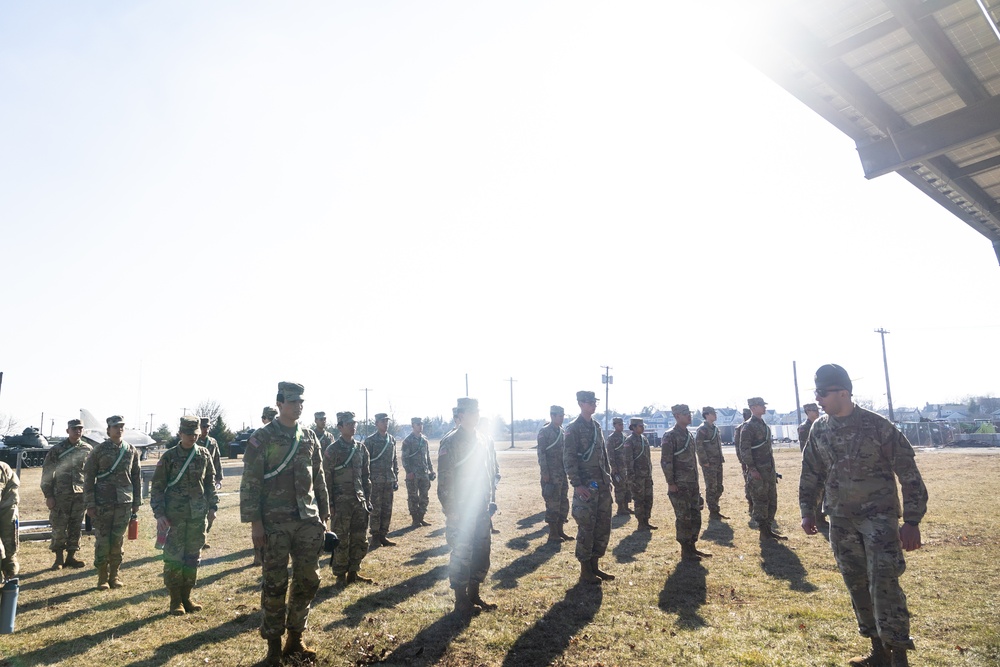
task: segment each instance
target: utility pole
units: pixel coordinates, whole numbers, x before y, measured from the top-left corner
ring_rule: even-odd
[[[796,423],[800,425],[802,421],[797,375],[796,361],[793,360],[793,378],[796,402],[796,410],[797,418]]]
[[[885,343],[885,339],[884,336],[891,332],[884,330],[884,328],[875,329],[875,332],[880,334],[881,338],[886,385],[889,416],[890,421],[895,422],[890,386]]]
[[[609,428],[609,418],[610,414],[609,397],[609,387],[613,382],[613,378],[610,374],[611,367],[606,365],[601,367],[606,371],[602,376],[602,382],[605,386],[606,391],[605,406],[605,411],[604,428],[606,432]]]
[[[465,376],[465,397],[469,397],[468,373],[466,373]]]
[[[54,419],[55,418],[51,419],[50,428],[50,438],[52,438],[54,430]]]
[[[153,421],[154,413],[150,413],[149,428],[149,435],[150,433],[150,436],[154,429],[153,426]]]
[[[365,391],[365,429],[364,438],[367,438],[368,434],[368,393],[374,389],[368,388],[364,388],[360,391]]]
[[[512,449],[514,448],[514,429],[513,425],[514,419],[513,394],[513,384],[515,381],[512,377],[504,381],[510,382],[510,406],[511,412],[510,427],[510,431],[511,443],[509,448]]]
[[[40,422],[39,433],[43,433],[44,431],[44,412],[42,412]]]

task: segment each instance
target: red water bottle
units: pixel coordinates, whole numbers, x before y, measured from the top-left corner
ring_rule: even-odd
[[[136,540],[138,537],[138,518],[136,512],[131,515],[130,521],[128,527],[128,540]]]

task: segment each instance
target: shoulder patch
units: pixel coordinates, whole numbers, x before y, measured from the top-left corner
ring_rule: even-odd
[[[256,435],[256,434],[252,436],[251,436],[249,440],[248,441],[248,446],[257,447],[261,444],[260,443]]]

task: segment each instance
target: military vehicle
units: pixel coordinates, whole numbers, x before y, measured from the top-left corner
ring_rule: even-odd
[[[15,468],[17,467],[17,460],[25,450],[44,449],[49,449],[50,445],[45,437],[41,435],[38,429],[33,427],[28,427],[19,435],[13,435],[3,436],[0,440],[0,460]],[[21,463],[21,467],[41,466],[46,455],[46,451],[29,451],[24,454]]]

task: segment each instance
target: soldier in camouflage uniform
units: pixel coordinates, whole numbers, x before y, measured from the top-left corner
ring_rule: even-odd
[[[498,508],[496,501],[496,493],[501,476],[495,446],[495,441],[491,434],[492,430],[489,420],[485,417],[481,417],[477,429],[482,437],[487,446],[488,458],[488,465],[490,473],[491,483],[491,494],[489,508],[491,534],[498,534],[501,532],[494,527],[492,519]]]
[[[724,489],[723,482],[723,467],[724,459],[721,447],[721,436],[716,425],[717,414],[714,408],[706,405],[702,410],[702,415],[705,421],[698,429],[695,438],[697,455],[705,480],[705,488],[706,500],[710,513],[710,519],[726,519],[730,518],[721,514],[719,502]]]
[[[594,584],[614,580],[614,576],[600,569],[599,560],[606,552],[611,530],[611,472],[601,428],[592,417],[596,409],[597,399],[593,391],[579,391],[576,395],[580,414],[565,431],[564,466],[570,484],[573,488],[572,514],[578,525],[576,556],[581,564],[580,583]]]
[[[537,435],[537,446],[536,451],[539,464],[542,496],[545,503],[545,520],[549,527],[548,543],[559,543],[575,539],[565,533],[563,527],[569,513],[568,482],[563,461],[565,435],[562,426],[564,419],[564,408],[553,404],[550,408],[550,421],[541,428]]]
[[[52,533],[50,548],[55,554],[55,561],[51,569],[59,571],[63,567],[81,568],[86,565],[75,556],[80,547],[81,526],[86,510],[84,499],[84,468],[87,458],[93,448],[81,439],[83,429],[82,420],[74,419],[68,422],[66,431],[68,438],[48,451],[44,461],[41,480],[41,488],[49,510]],[[65,561],[63,555],[64,550],[66,554]]]
[[[749,526],[756,531],[758,527],[753,517],[753,506],[752,497],[750,493],[749,477],[747,464],[743,461],[740,450],[739,445],[742,430],[748,420],[753,416],[749,409],[742,409],[742,415],[743,421],[734,428],[734,447],[737,458],[741,465],[741,473],[744,483],[744,491],[750,517]]]
[[[388,540],[387,534],[390,530],[394,493],[398,488],[398,462],[396,454],[396,442],[394,436],[388,433],[388,414],[379,412],[375,417],[376,432],[364,440],[364,446],[368,451],[370,459],[372,489],[369,498],[372,508],[370,519],[371,546],[396,546],[395,542]]]
[[[633,513],[628,506],[632,499],[631,482],[629,474],[629,469],[631,462],[630,457],[626,456],[623,419],[619,417],[612,418],[613,431],[606,440],[606,448],[611,468],[615,501],[617,505],[617,516],[628,516]]]
[[[747,467],[747,482],[753,505],[753,519],[757,523],[762,539],[786,540],[787,538],[776,531],[774,523],[777,506],[777,479],[772,446],[772,435],[769,427],[762,418],[766,411],[766,404],[761,397],[748,398],[748,405],[752,415],[751,419],[745,423],[740,435],[738,447],[741,460]]]
[[[677,404],[670,408],[676,421],[675,426],[665,434],[661,442],[661,465],[668,487],[668,495],[675,514],[676,539],[681,544],[682,560],[696,562],[713,555],[699,550],[695,547],[701,530],[701,511],[703,507],[703,500],[700,494],[695,442],[688,429],[692,421],[690,408],[684,404]]]
[[[815,403],[808,403],[802,406],[807,418],[798,427],[798,435],[801,452],[805,448],[812,425],[819,417],[819,406]],[[825,533],[829,531],[829,524],[826,518],[826,513],[823,502],[824,494],[821,489],[820,497],[817,504],[816,515],[817,526],[819,530]]]
[[[354,412],[337,412],[337,425],[340,436],[324,450],[323,466],[330,503],[331,530],[339,536],[339,542],[331,558],[331,567],[339,587],[356,581],[373,584],[373,580],[360,574],[360,565],[368,550],[367,535],[371,506],[368,500],[371,489],[368,449],[354,439],[356,425]]]
[[[327,429],[327,418],[325,412],[321,411],[314,413],[314,426],[313,430],[316,435],[322,449],[325,453],[326,448],[340,437],[339,430],[335,433]]]
[[[642,418],[631,418],[629,426],[630,435],[625,441],[624,446],[625,456],[629,459],[627,473],[631,484],[632,496],[635,502],[635,514],[638,521],[637,531],[643,531],[655,530],[659,528],[650,523],[650,519],[653,505],[653,488],[651,454],[650,446],[648,440],[644,435],[644,423]]]
[[[907,651],[915,648],[909,633],[909,611],[898,579],[905,570],[904,552],[921,548],[920,522],[927,511],[928,493],[915,462],[913,447],[897,428],[884,417],[855,405],[852,399],[853,385],[847,372],[836,364],[820,366],[815,375],[816,397],[826,413],[813,424],[803,455],[799,494],[802,527],[806,534],[817,534],[815,507],[824,487],[830,526],[830,542],[838,565],[849,592],[861,635],[872,639],[871,654],[853,659],[849,664],[907,666]],[[903,501],[900,508],[897,477]]]
[[[413,527],[432,525],[424,519],[428,507],[430,483],[436,478],[429,452],[429,444],[427,440],[422,434],[423,423],[421,417],[413,417],[411,421],[412,432],[404,439],[401,450],[401,456],[405,473],[405,481],[407,492],[408,509],[411,516]]]
[[[263,549],[263,581],[261,597],[262,619],[260,635],[268,641],[268,652],[262,665],[280,665],[283,659],[298,660],[313,660],[316,654],[302,643],[302,635],[306,628],[311,604],[320,586],[319,559],[323,549],[325,528],[330,506],[323,472],[322,453],[314,432],[298,425],[303,403],[303,385],[282,381],[278,386],[276,419],[254,433],[248,441],[240,490],[241,522],[251,523],[254,546]],[[292,568],[291,591],[285,603],[289,586],[288,565],[290,560]],[[281,638],[287,628],[288,639],[282,651]]]
[[[262,417],[261,415],[262,424],[266,426],[268,424],[272,422],[275,417],[277,417],[277,411],[274,407],[270,406],[265,406],[262,411]]]
[[[164,581],[170,596],[170,614],[181,615],[201,610],[203,606],[191,600],[191,592],[196,583],[201,551],[205,543],[208,523],[214,520],[218,507],[218,496],[214,479],[214,469],[211,451],[196,443],[199,420],[192,415],[180,419],[179,444],[165,452],[158,461],[150,487],[150,505],[157,522],[158,533],[168,532],[164,548]]]
[[[199,420],[200,436],[197,441],[196,444],[208,450],[212,461],[214,472],[214,483],[216,490],[221,489],[224,476],[221,461],[221,456],[220,447],[216,439],[209,435],[211,424],[209,418],[202,416]],[[206,532],[210,532],[214,521],[214,516],[208,520]],[[202,548],[209,549],[210,547],[206,537],[206,541]]]
[[[4,462],[0,462],[0,573],[5,580],[18,576],[19,570],[19,564],[17,554],[19,543],[18,529],[19,507],[19,480],[14,470]]]
[[[457,405],[458,427],[442,439],[439,448],[437,493],[446,518],[446,540],[451,549],[449,568],[450,584],[455,593],[455,614],[465,618],[497,607],[481,599],[480,587],[490,569],[491,527],[489,509],[492,485],[488,448],[483,438],[476,430],[479,419],[478,400],[470,398],[460,398]]]
[[[107,418],[107,433],[110,438],[93,449],[84,466],[84,491],[86,511],[93,521],[95,540],[95,565],[98,571],[98,589],[119,588],[124,585],[119,576],[119,570],[123,557],[122,546],[131,516],[137,513],[141,503],[141,474],[138,450],[122,439],[125,425],[123,418],[117,415]]]

